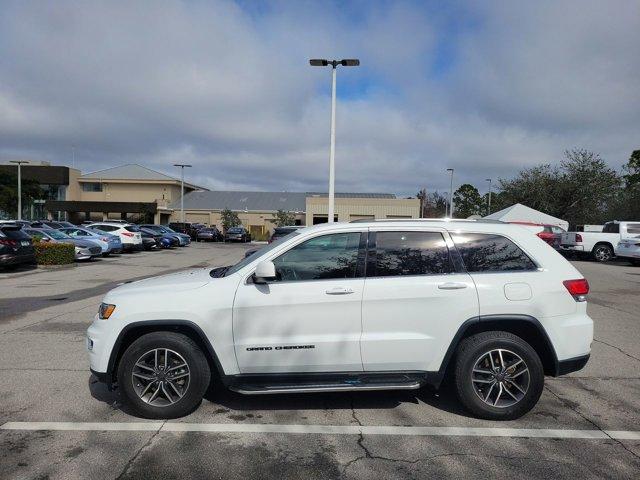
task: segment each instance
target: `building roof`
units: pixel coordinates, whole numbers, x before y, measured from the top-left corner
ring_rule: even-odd
[[[102,181],[109,180],[121,180],[125,181],[129,180],[138,181],[142,181],[180,183],[179,179],[170,176],[143,166],[136,164],[126,164],[119,166],[113,167],[81,175],[78,180],[98,180]],[[185,182],[185,186],[189,188],[201,188],[187,182]]]
[[[266,192],[244,191],[196,191],[185,194],[184,199],[184,208],[191,210],[221,210],[226,208],[236,211],[274,211],[281,210],[295,212],[304,212],[306,208],[306,198],[314,196],[319,197],[326,197],[327,193],[301,192]],[[394,194],[371,193],[336,193],[335,198],[395,198]],[[170,209],[180,209],[180,198],[169,205]]]

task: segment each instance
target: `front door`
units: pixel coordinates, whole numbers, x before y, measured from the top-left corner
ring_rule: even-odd
[[[445,231],[439,229],[403,228],[402,231],[390,229],[378,229],[370,234],[366,279],[363,296],[363,334],[361,343],[364,371],[398,370],[439,371],[441,361],[459,327],[468,319],[476,318],[479,314],[478,301],[475,285],[470,275],[455,268],[449,250],[453,245]]]
[[[367,234],[356,231],[326,234],[305,240],[273,259],[278,279],[263,285],[242,281],[236,293],[233,312],[233,331],[237,359],[241,373],[327,372],[346,371],[362,371],[360,348],[361,324],[361,305],[364,282],[362,276],[364,252],[361,242]]]

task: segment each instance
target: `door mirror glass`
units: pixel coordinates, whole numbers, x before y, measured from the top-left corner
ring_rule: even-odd
[[[269,280],[272,280],[276,278],[276,272],[274,263],[271,261],[261,261],[257,266],[254,275],[253,274],[254,283],[265,283]]]

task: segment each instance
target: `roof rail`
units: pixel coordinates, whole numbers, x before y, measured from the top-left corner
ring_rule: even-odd
[[[500,220],[490,219],[461,219],[439,218],[393,218],[391,219],[359,219],[350,221],[349,223],[366,223],[389,222],[432,222],[436,223],[438,222],[442,223],[457,222],[480,223],[495,224],[501,224],[506,223]]]

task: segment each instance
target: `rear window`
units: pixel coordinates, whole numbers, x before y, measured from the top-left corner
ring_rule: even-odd
[[[465,233],[452,235],[456,247],[462,257],[467,272],[531,271],[537,268],[533,261],[514,243],[505,237],[493,234]]]
[[[19,228],[13,227],[3,227],[5,228],[0,228],[0,232],[6,237],[10,239],[17,240],[28,239],[31,237]]]
[[[124,229],[130,232],[140,232],[140,228],[136,225],[131,225],[129,226],[125,226]]]

